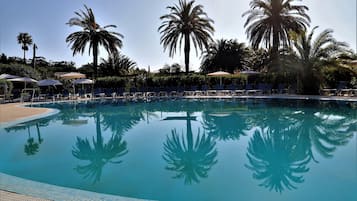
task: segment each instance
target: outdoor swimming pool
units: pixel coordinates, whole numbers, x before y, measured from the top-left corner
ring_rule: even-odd
[[[61,110],[58,114],[0,130],[0,172],[19,177],[55,185],[103,193],[144,199],[166,201],[213,201],[304,200],[357,201],[357,102],[300,101],[294,100],[242,100],[175,100],[131,103],[119,101],[103,101],[83,103],[55,103],[42,106]]]

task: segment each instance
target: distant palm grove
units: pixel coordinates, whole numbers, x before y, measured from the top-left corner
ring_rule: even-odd
[[[55,72],[63,72],[78,71],[85,74],[96,81],[95,86],[99,88],[122,87],[127,89],[149,87],[196,86],[200,88],[205,85],[212,86],[217,85],[220,80],[215,77],[208,77],[207,74],[217,71],[226,71],[232,75],[223,77],[223,83],[224,87],[235,85],[244,87],[248,82],[253,85],[261,83],[268,83],[275,87],[282,84],[294,90],[299,94],[318,94],[322,88],[335,88],[342,84],[347,87],[357,87],[357,56],[346,43],[338,41],[333,37],[333,30],[323,28],[319,29],[316,25],[312,25],[308,14],[309,8],[303,5],[303,1],[293,0],[253,0],[249,3],[250,9],[241,15],[245,20],[245,24],[236,24],[245,28],[246,34],[249,44],[241,43],[245,39],[225,38],[214,38],[214,22],[205,11],[204,5],[197,4],[194,0],[179,0],[173,5],[167,5],[166,12],[157,17],[162,21],[160,27],[154,27],[160,36],[160,43],[170,58],[178,53],[183,52],[184,65],[176,63],[163,65],[157,73],[150,72],[150,67],[140,66],[121,51],[123,44],[124,36],[115,30],[117,25],[99,25],[96,20],[94,9],[90,8],[85,5],[83,10],[75,11],[74,16],[65,23],[69,26],[77,29],[73,33],[69,33],[65,41],[74,55],[88,51],[93,60],[77,69],[74,63],[66,61],[48,62],[45,58],[35,55],[35,45],[31,35],[25,32],[19,33],[17,40],[23,54],[23,58],[12,57],[6,56],[3,52],[0,58],[0,73],[5,73],[41,79],[55,77]],[[201,58],[200,72],[192,72],[190,64],[190,51],[196,51],[196,57]],[[109,58],[98,58],[100,46],[107,52]],[[30,48],[32,44],[34,52],[31,59],[26,60],[26,53]],[[258,72],[255,76],[250,77],[239,72],[248,71]]]

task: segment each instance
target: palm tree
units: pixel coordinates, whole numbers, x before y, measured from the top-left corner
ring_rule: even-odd
[[[185,0],[179,0],[179,4],[174,6],[169,6],[166,8],[170,10],[170,13],[162,16],[159,18],[164,21],[162,23],[158,30],[161,35],[160,43],[163,44],[165,51],[169,47],[169,55],[172,56],[176,53],[177,45],[181,48],[182,38],[184,41],[184,45],[185,63],[186,73],[190,72],[189,71],[189,65],[190,43],[192,41],[197,53],[197,47],[201,50],[207,47],[209,43],[212,39],[211,34],[213,34],[214,30],[212,23],[214,23],[212,19],[208,18],[207,14],[203,10],[203,5],[194,5],[195,1],[193,0],[188,2]]]
[[[322,80],[321,71],[322,68],[327,66],[340,67],[344,68],[343,63],[337,58],[341,55],[347,52],[348,45],[345,43],[336,41],[332,35],[333,31],[329,29],[324,30],[318,35],[314,41],[313,40],[314,31],[319,27],[314,27],[310,33],[310,34],[305,33],[297,36],[294,42],[295,52],[295,59],[294,63],[297,63],[299,68],[298,74],[302,85],[302,93],[307,94],[318,94],[319,92],[320,84]]]
[[[123,141],[121,136],[117,135],[113,135],[106,144],[102,136],[100,115],[97,111],[95,119],[96,121],[96,140],[93,136],[92,143],[93,141],[93,148],[90,142],[86,139],[82,139],[77,137],[76,147],[72,151],[72,155],[77,158],[81,160],[87,160],[91,162],[87,165],[79,165],[75,168],[79,174],[83,174],[85,178],[93,179],[93,183],[100,181],[102,170],[105,164],[109,163],[115,163],[117,164],[123,162],[120,160],[114,160],[116,157],[117,159],[128,153],[127,146],[127,142]]]
[[[237,69],[241,70],[246,68],[248,53],[248,49],[246,48],[244,43],[240,43],[236,40],[230,40],[222,39],[215,42],[216,43],[211,43],[207,49],[207,50],[203,52],[203,57],[201,67],[201,71],[206,72],[204,73],[212,72],[220,70],[226,71],[232,73]]]
[[[70,45],[73,52],[73,56],[77,53],[83,53],[87,44],[89,43],[89,53],[92,49],[93,60],[94,76],[95,79],[97,76],[97,66],[98,62],[99,46],[101,45],[110,53],[117,53],[118,49],[122,47],[122,40],[123,36],[119,33],[106,30],[108,28],[117,28],[113,25],[100,26],[96,21],[92,9],[84,5],[86,12],[80,10],[80,12],[75,12],[76,17],[70,19],[67,24],[70,26],[79,26],[84,30],[75,32],[71,34],[66,38],[66,42]]]
[[[18,44],[21,44],[22,46],[22,50],[24,51],[23,56],[23,61],[25,65],[26,61],[25,52],[29,50],[29,47],[27,47],[33,43],[31,35],[30,35],[27,33],[19,33],[19,35],[17,37]]]
[[[107,60],[103,59],[102,60],[102,64],[101,64],[104,77],[105,76],[113,76],[117,75],[118,76],[123,75],[127,75],[134,71],[135,68],[137,68],[137,64],[128,57],[118,52],[113,54],[109,54]]]
[[[244,16],[248,15],[247,19],[243,27],[247,27],[246,32],[249,39],[254,49],[257,49],[261,43],[264,43],[267,48],[272,48],[272,56],[275,62],[275,65],[278,65],[279,47],[282,45],[286,47],[290,43],[289,36],[291,32],[302,33],[310,23],[310,18],[306,13],[308,6],[296,5],[291,4],[295,0],[252,0],[250,3],[250,9],[242,15]]]
[[[175,129],[172,130],[171,138],[168,136],[166,141],[164,144],[164,148],[165,152],[163,158],[168,163],[167,170],[174,171],[178,174],[173,178],[184,178],[185,184],[190,184],[194,182],[198,183],[200,178],[204,178],[208,176],[208,172],[217,161],[216,158],[217,154],[217,150],[215,148],[216,143],[213,139],[208,136],[204,135],[197,134],[196,140],[194,140],[191,125],[191,121],[193,117],[190,116],[189,112],[187,112],[186,121],[187,126],[186,139],[183,134],[181,138]]]
[[[247,64],[250,68],[256,71],[262,72],[266,72],[267,71],[269,67],[274,67],[272,66],[271,53],[266,50],[262,48],[256,49],[256,50],[249,48],[249,54]]]

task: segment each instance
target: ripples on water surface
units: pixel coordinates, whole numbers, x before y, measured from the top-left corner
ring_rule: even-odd
[[[168,201],[180,201],[293,200],[357,200],[357,103],[337,102],[257,100],[178,100],[176,101],[155,101],[148,103],[102,102],[51,104],[43,106],[60,109],[61,112],[53,116],[21,124],[0,130],[0,171],[7,174],[56,185],[130,197]]]

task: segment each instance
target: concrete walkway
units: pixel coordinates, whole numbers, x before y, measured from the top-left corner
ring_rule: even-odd
[[[50,201],[50,200],[38,198],[33,197],[29,196],[22,195],[15,193],[7,191],[0,190],[0,201]]]

